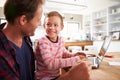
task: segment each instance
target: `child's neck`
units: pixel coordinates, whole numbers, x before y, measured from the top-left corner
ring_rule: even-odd
[[[58,42],[58,35],[56,39],[52,39],[48,36],[46,34],[46,36],[51,42],[56,43]]]

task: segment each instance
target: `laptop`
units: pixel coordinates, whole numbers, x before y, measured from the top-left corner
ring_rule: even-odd
[[[88,56],[88,60],[89,58],[92,62],[92,68],[94,69],[99,68],[100,64],[102,61],[107,50],[112,39],[112,37],[110,36],[105,36],[103,42],[103,43],[100,50],[97,55],[86,55]]]

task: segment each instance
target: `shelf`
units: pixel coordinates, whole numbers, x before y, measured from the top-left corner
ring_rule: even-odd
[[[118,32],[120,32],[120,3],[112,6],[110,6],[107,8],[90,13],[92,14],[89,20],[87,18],[86,22],[88,21],[89,21],[86,26],[87,27],[90,27],[90,29],[89,31],[91,31],[91,39],[93,39],[97,40],[97,38],[99,35],[100,33],[104,38],[104,36],[109,35],[113,35],[113,33]],[[90,25],[88,26],[87,26],[88,24]],[[89,29],[89,28],[85,28],[88,29]]]
[[[105,31],[98,31],[100,32],[97,31],[92,32],[95,34],[99,34],[103,33],[102,34],[107,32]]]
[[[120,21],[112,21],[108,23],[112,24],[119,24],[120,22]]]
[[[108,16],[105,16],[101,17],[93,18],[93,20],[101,20],[106,18]]]
[[[103,9],[92,13],[92,19],[93,17],[92,22],[92,39],[94,40],[98,40],[98,36],[102,35],[101,36],[107,35],[107,29],[106,29],[108,21],[107,20],[107,9]]]
[[[108,15],[109,19],[109,24],[108,22],[109,30],[109,36],[110,34],[113,38],[113,40],[119,40],[120,34],[119,36],[120,32],[120,4],[112,6],[109,8],[109,17]]]
[[[109,33],[120,32],[120,30],[116,31],[109,31]]]
[[[120,15],[120,12],[116,12],[118,13],[110,13],[109,16],[113,16]]]
[[[92,25],[96,27],[106,26],[106,23],[102,24]]]

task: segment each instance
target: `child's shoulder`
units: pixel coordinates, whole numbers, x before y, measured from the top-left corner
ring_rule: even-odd
[[[58,37],[59,41],[60,41],[64,42],[65,40],[65,38],[61,36]]]
[[[65,40],[65,37],[61,36],[59,36],[60,39]]]
[[[39,42],[43,42],[47,40],[48,40],[46,36],[42,36],[44,37],[39,38]]]
[[[43,40],[48,39],[46,38],[48,37],[44,36],[39,39],[41,40],[42,39]]]

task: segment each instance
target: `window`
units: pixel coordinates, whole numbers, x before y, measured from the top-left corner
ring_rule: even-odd
[[[61,32],[61,35],[66,38],[77,38],[75,37],[79,38],[81,29],[81,24],[78,22],[65,22],[64,24],[64,28]]]
[[[67,32],[70,33],[79,33],[80,27],[79,28],[79,23],[75,22],[68,22],[67,25]]]

